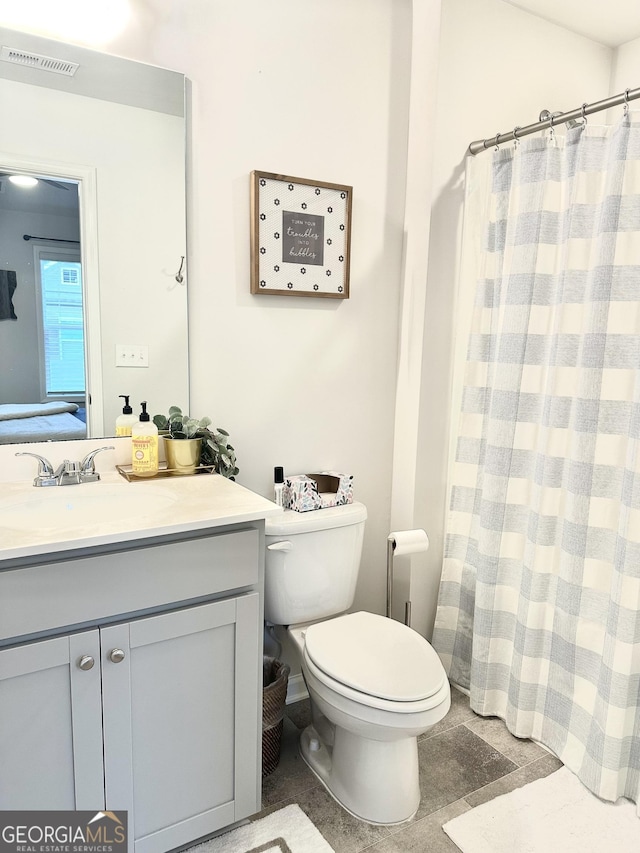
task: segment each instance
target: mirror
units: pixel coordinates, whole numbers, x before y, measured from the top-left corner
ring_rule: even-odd
[[[166,412],[173,403],[188,411],[187,283],[183,260],[186,254],[185,193],[185,78],[181,74],[43,38],[0,28],[0,146],[0,442],[112,435],[124,402],[118,395],[128,395],[135,413],[146,399],[150,413]],[[8,176],[17,174],[36,178],[39,182],[31,189],[13,186]],[[46,409],[68,409],[41,414],[42,403]]]

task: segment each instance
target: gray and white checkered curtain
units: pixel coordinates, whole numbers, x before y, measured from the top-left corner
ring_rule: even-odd
[[[475,298],[469,317],[468,347],[459,389],[460,415],[450,470],[450,494],[444,564],[433,642],[454,682],[470,689],[471,707],[480,714],[501,716],[516,736],[531,737],[550,747],[587,787],[604,799],[614,801],[622,795],[640,803],[640,113],[631,113],[612,127],[584,126],[560,136],[530,139],[516,147],[471,159],[468,165],[463,270],[474,269]],[[473,239],[474,210],[482,210],[482,242]]]

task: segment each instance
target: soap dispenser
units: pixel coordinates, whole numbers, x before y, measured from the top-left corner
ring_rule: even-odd
[[[132,473],[139,477],[152,477],[158,473],[158,430],[146,410],[147,402],[143,401],[141,405],[142,411],[137,422],[133,425],[131,434],[132,452]]]
[[[122,414],[117,417],[115,424],[116,436],[130,436],[132,432],[132,428],[138,419],[133,413],[132,408],[129,404],[129,395],[118,395],[125,400],[125,404],[122,410]]]

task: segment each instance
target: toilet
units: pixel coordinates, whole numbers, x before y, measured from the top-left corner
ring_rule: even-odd
[[[446,716],[450,706],[450,686],[440,658],[425,638],[400,622],[367,612],[346,613],[354,599],[367,512],[364,504],[357,503],[300,513],[289,510],[266,520],[265,619],[268,624],[285,626],[299,654],[302,672],[311,700],[312,722],[301,734],[300,755],[331,794],[349,813],[367,822],[384,825],[402,823],[415,815],[420,801],[417,738]]]

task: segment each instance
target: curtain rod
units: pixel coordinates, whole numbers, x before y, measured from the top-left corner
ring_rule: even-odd
[[[69,243],[80,244],[80,241],[76,240],[70,240],[58,238],[51,238],[39,236],[24,234],[22,238],[26,241],[32,240],[30,239],[39,240],[56,242]]]
[[[589,104],[585,103],[581,107],[568,112],[554,114],[545,119],[523,127],[516,127],[511,131],[504,133],[498,133],[495,137],[471,142],[468,148],[468,154],[475,155],[485,150],[488,146],[499,145],[565,122],[582,118],[586,120],[586,116],[618,105],[625,104],[640,97],[640,88],[632,89],[626,89],[623,93]]]

